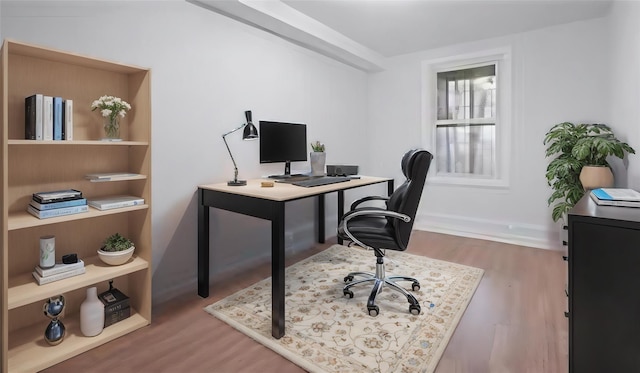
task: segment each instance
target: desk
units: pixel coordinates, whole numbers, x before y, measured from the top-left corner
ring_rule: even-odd
[[[318,242],[323,243],[325,235],[325,222],[324,197],[327,193],[338,192],[338,220],[344,213],[344,191],[350,189],[386,182],[388,186],[388,194],[392,194],[394,187],[394,180],[389,178],[371,177],[364,176],[359,179],[353,179],[347,182],[307,188],[284,183],[275,183],[274,187],[261,187],[260,183],[266,179],[249,180],[246,186],[229,186],[225,183],[202,185],[198,186],[198,294],[205,298],[209,296],[209,208],[213,207],[264,219],[271,221],[272,281],[272,335],[279,339],[284,335],[285,327],[285,280],[284,276],[285,262],[284,258],[285,218],[285,204],[290,201],[311,197],[317,197],[319,202],[318,217]]]

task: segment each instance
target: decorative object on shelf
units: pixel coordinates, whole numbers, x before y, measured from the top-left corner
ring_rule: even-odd
[[[226,140],[226,136],[244,128],[243,135],[243,140],[253,140],[258,139],[258,132],[256,127],[252,122],[252,111],[245,111],[246,122],[238,127],[222,135],[223,140],[231,158],[234,166],[234,180],[228,182],[227,184],[230,186],[242,186],[247,184],[246,180],[238,180],[238,169],[235,161]]]
[[[53,267],[55,264],[55,236],[53,235],[40,236],[40,257],[39,264],[40,268],[45,269]]]
[[[94,101],[91,105],[92,112],[99,108],[102,118],[103,116],[103,125],[106,137],[101,140],[106,141],[120,141],[120,124],[119,122],[120,118],[124,118],[127,112],[131,108],[130,104],[118,97],[110,96],[105,95]]]
[[[118,232],[105,239],[103,247],[97,251],[100,259],[105,263],[111,265],[121,265],[127,262],[131,257],[135,249],[135,247],[132,241],[122,236]]]
[[[618,140],[615,136],[611,128],[604,124],[575,124],[568,122],[564,122],[555,125],[546,133],[543,144],[547,145],[546,157],[556,156],[549,164],[546,171],[547,184],[552,187],[553,192],[548,201],[548,205],[552,205],[555,201],[560,200],[553,206],[552,217],[554,221],[564,218],[566,214],[582,197],[586,190],[613,185],[613,175],[606,159],[609,155],[623,159],[627,152],[635,155],[635,150],[626,143]]]
[[[98,335],[103,331],[105,319],[104,306],[102,302],[98,299],[96,287],[91,287],[86,289],[86,298],[82,303],[80,309],[80,328],[83,335],[88,337],[92,337]]]
[[[98,296],[99,300],[103,304],[104,320],[104,327],[107,327],[127,318],[131,316],[131,309],[129,299],[130,298],[119,290],[113,287],[113,280],[109,280],[109,289]]]
[[[325,166],[326,160],[325,145],[317,141],[315,143],[311,143],[312,150],[313,150],[310,154],[311,172],[312,176],[321,176],[325,175]]]
[[[44,314],[51,319],[51,321],[45,330],[44,335],[45,340],[51,345],[56,345],[62,342],[64,338],[66,330],[64,324],[59,319],[62,315],[65,304],[65,299],[63,295],[59,295],[56,297],[51,297],[44,303],[43,310]]]

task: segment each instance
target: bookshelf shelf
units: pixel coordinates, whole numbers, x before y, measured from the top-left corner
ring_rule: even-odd
[[[46,140],[48,141],[25,140],[12,139],[7,141],[9,145],[34,146],[81,146],[79,145],[86,146],[148,146],[150,142],[144,141],[100,141],[96,140],[76,141],[54,141]]]
[[[119,266],[112,266],[105,264],[96,256],[84,259],[85,264],[86,273],[76,276],[43,285],[38,285],[35,281],[30,272],[9,278],[8,297],[8,309],[12,309],[30,304],[30,303],[43,301],[53,294],[60,294],[80,288],[90,286],[98,282],[105,281],[144,269],[149,268],[149,263],[140,257],[134,256],[129,262]]]
[[[0,215],[0,372],[33,372],[41,370],[149,324],[151,320],[151,105],[150,70],[5,39],[0,54],[0,178],[1,198]],[[73,140],[43,141],[25,140],[25,98],[37,93],[73,100]],[[33,193],[65,189],[80,189],[84,198],[93,199],[113,195],[128,195],[142,197],[146,204],[103,211],[90,207],[88,212],[38,220],[26,211]],[[79,329],[79,311],[88,287],[97,287],[99,293],[107,289],[109,280],[128,297],[133,313],[130,317],[104,329],[100,336],[84,338]],[[39,260],[39,237],[53,234],[56,238],[56,261],[60,263],[62,255],[76,253],[85,263],[86,273],[40,286],[31,275]],[[91,111],[91,102],[105,94],[116,96],[130,103],[132,108],[121,122],[122,141],[102,141],[102,119],[98,113]],[[47,299],[61,294],[67,299],[63,320],[68,330],[61,344],[50,346],[44,339],[44,329],[49,321],[42,313],[42,306]],[[105,238],[117,232],[132,240],[136,247],[134,256],[126,265],[108,266],[100,261],[96,252]],[[136,174],[118,182],[93,182],[85,178],[86,174],[113,171]]]
[[[144,210],[149,208],[148,204],[134,206],[101,211],[90,206],[88,212],[81,213],[57,217],[43,219],[39,219],[25,211],[13,213],[9,215],[8,228],[9,231],[28,228],[48,225],[63,222],[69,222],[75,220],[88,219],[100,217],[107,215],[118,214],[139,210]]]
[[[39,323],[17,331],[13,333],[8,351],[9,359],[8,372],[36,372],[63,361],[80,353],[101,345],[149,324],[151,320],[132,310],[132,315],[128,318],[123,320],[104,329],[102,333],[93,337],[84,337],[80,330],[78,314],[65,316],[62,320],[67,330],[64,341],[56,346],[49,346],[41,337],[49,319],[42,318]]]

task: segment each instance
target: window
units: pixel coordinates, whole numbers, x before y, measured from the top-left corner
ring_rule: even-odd
[[[437,173],[486,176],[492,178],[495,174],[496,79],[496,64],[487,65],[460,70],[437,72],[437,108],[436,131],[436,165]]]
[[[509,147],[509,124],[507,119],[509,110],[509,71],[506,61],[507,53],[491,54],[479,57],[426,62],[423,76],[425,113],[425,128],[430,146],[435,151],[434,164],[436,173],[431,181],[453,184],[462,184],[496,186],[507,186]]]

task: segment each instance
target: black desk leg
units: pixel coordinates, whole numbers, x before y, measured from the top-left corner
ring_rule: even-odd
[[[338,219],[338,225],[344,214],[344,190],[339,190],[338,193],[337,211]],[[342,239],[338,237],[337,239],[337,243],[341,245],[344,241]]]
[[[285,202],[275,202],[272,204],[273,212],[271,220],[272,230],[272,291],[272,336],[279,340],[285,333],[285,255],[284,251],[285,215]]]
[[[392,179],[388,181],[388,196],[391,196],[393,194],[394,190],[394,179]]]
[[[198,295],[204,298],[209,297],[209,223],[210,207],[204,205],[204,191],[200,189],[198,192],[198,255]]]
[[[325,195],[321,193],[318,197],[318,215],[317,219],[318,223],[318,243],[325,243]]]

